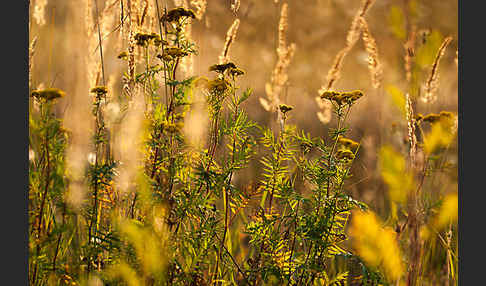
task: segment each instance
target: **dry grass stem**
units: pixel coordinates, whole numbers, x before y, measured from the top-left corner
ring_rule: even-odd
[[[359,17],[362,31],[362,38],[365,44],[365,48],[367,52],[368,56],[368,67],[371,75],[371,79],[373,87],[375,88],[379,88],[382,80],[383,72],[382,66],[379,60],[378,52],[378,48],[375,40],[371,34],[369,30],[368,25],[366,21],[363,17]]]
[[[415,25],[413,25],[410,32],[408,36],[407,42],[404,44],[405,52],[404,60],[405,64],[405,66],[406,78],[409,83],[411,81],[412,73],[412,66],[413,62],[412,62],[415,55],[416,36],[417,34],[416,29],[417,29]]]
[[[35,52],[35,48],[37,41],[37,36],[35,36],[32,40],[29,47],[29,89],[32,89],[32,72],[34,64],[33,59]]]
[[[39,26],[41,26],[45,25],[46,21],[45,16],[45,9],[47,5],[48,1],[49,0],[36,0],[35,3],[33,14],[33,16],[36,22]]]
[[[190,2],[193,7],[195,7],[195,15],[198,20],[201,20],[206,10],[207,4],[207,0],[191,0]]]
[[[237,14],[238,11],[240,7],[240,0],[234,0],[231,5],[231,9],[233,12],[233,13]]]
[[[452,36],[449,36],[444,39],[437,53],[429,76],[426,82],[425,87],[425,93],[422,98],[423,102],[427,103],[431,103],[435,102],[437,98],[436,93],[438,86],[438,80],[439,76],[438,73],[438,69],[440,61],[444,54],[447,47],[452,40]]]
[[[340,77],[340,72],[344,59],[347,54],[353,47],[359,38],[361,31],[360,19],[365,15],[375,1],[373,0],[363,0],[360,8],[353,19],[350,29],[348,31],[346,39],[346,46],[338,52],[336,56],[333,64],[326,77],[327,82],[327,86],[321,87],[321,91],[328,90],[332,89],[334,84]]]
[[[283,91],[288,82],[288,77],[287,70],[295,52],[296,46],[294,42],[287,46],[287,37],[286,35],[288,27],[288,3],[281,4],[282,5],[278,29],[278,46],[276,50],[278,58],[271,77],[271,82],[265,85],[265,90],[267,98],[259,98],[260,103],[265,110],[270,111],[275,111],[280,104]]]
[[[415,161],[416,156],[417,146],[416,129],[415,117],[411,98],[407,92],[406,97],[406,104],[405,108],[406,112],[406,117],[408,133],[409,152],[410,162],[413,169],[416,165],[416,159]]]
[[[219,63],[222,64],[228,62],[230,60],[228,55],[231,44],[235,41],[240,21],[239,19],[235,19],[233,23],[230,27],[227,32],[226,39],[225,41],[223,50],[219,58]]]

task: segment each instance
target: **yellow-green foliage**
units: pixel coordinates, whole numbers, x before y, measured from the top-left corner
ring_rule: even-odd
[[[414,183],[413,176],[407,168],[405,158],[390,146],[385,146],[380,149],[379,156],[381,175],[387,186],[389,195],[392,202],[399,203],[405,203],[405,202],[410,191],[414,190]]]
[[[357,251],[360,257],[362,257],[366,262],[375,267],[382,267],[390,281],[397,281],[403,274],[405,270],[405,266],[402,260],[402,256],[401,251],[397,242],[397,236],[393,229],[389,227],[383,227],[383,224],[377,216],[372,212],[363,212],[354,212],[352,218],[349,233],[353,239],[353,246]]]
[[[445,197],[439,210],[439,213],[435,220],[434,224],[437,229],[441,229],[452,224],[456,223],[458,218],[458,197],[457,193],[449,194]]]
[[[427,34],[419,35],[425,40],[425,44],[419,47],[416,54],[416,61],[418,65],[422,68],[426,68],[430,67],[433,63],[435,59],[437,51],[441,45],[443,37],[439,31],[434,30],[429,33],[431,34]]]
[[[406,114],[405,105],[406,107],[406,101],[404,93],[397,87],[393,85],[386,85],[385,89],[391,98],[392,102],[396,108],[398,108],[403,116],[404,118]]]
[[[390,27],[395,36],[400,39],[405,39],[406,36],[405,17],[402,10],[399,6],[395,5],[392,5],[390,9],[388,17],[388,21],[390,25]]]
[[[428,154],[432,154],[436,152],[442,148],[448,147],[455,138],[456,134],[454,128],[454,118],[451,118],[442,116],[436,121],[432,123],[431,130],[425,134],[424,143],[424,149]]]
[[[177,286],[268,285],[396,285],[421,286],[457,284],[457,227],[458,209],[456,144],[457,115],[440,109],[454,110],[456,67],[449,54],[442,55],[446,45],[455,46],[457,36],[440,33],[455,30],[454,23],[437,7],[450,7],[449,0],[434,0],[384,4],[379,1],[326,1],[302,0],[302,5],[291,5],[290,1],[240,1],[217,1],[33,0],[29,31],[35,38],[29,50],[29,279],[31,285],[173,285]],[[437,95],[438,101],[419,101],[424,94]],[[372,73],[372,80],[364,76],[367,64]],[[444,38],[446,44],[437,52]]]

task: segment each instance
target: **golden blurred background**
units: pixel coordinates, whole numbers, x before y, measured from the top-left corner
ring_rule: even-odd
[[[289,84],[282,101],[294,107],[288,122],[316,137],[328,138],[329,128],[335,128],[334,118],[324,125],[318,118],[319,107],[315,101],[338,52],[345,46],[347,34],[354,16],[360,7],[361,0],[302,0],[296,1],[242,0],[237,13],[231,10],[231,0],[208,0],[203,17],[192,22],[192,37],[197,46],[198,53],[193,62],[193,75],[210,77],[209,66],[217,62],[223,48],[227,31],[237,17],[241,20],[229,57],[247,73],[240,81],[241,89],[252,88],[254,93],[245,105],[251,119],[265,126],[273,120],[273,115],[265,110],[258,100],[265,97],[265,84],[269,82],[277,59],[278,27],[282,2],[288,3],[287,43],[295,43],[296,49],[288,69]],[[443,110],[457,112],[457,67],[458,13],[456,0],[377,0],[366,15],[370,31],[376,40],[380,62],[383,68],[383,78],[379,88],[372,88],[366,53],[362,38],[358,41],[344,60],[340,78],[333,87],[340,91],[360,89],[366,94],[353,109],[349,117],[350,138],[361,142],[360,156],[353,166],[353,177],[347,187],[352,196],[369,204],[377,213],[386,211],[385,187],[377,170],[377,153],[381,145],[391,144],[405,148],[404,139],[407,133],[406,121],[393,101],[389,87],[395,87],[405,92],[409,85],[406,79],[404,57],[406,53],[404,31],[407,20],[404,15],[412,15],[417,29],[417,47],[424,47],[422,54],[429,54],[417,81],[424,84],[431,67],[425,64],[434,58],[438,47],[447,35],[453,38],[440,63],[437,99],[434,103],[417,102],[416,111],[424,114]],[[92,126],[89,68],[87,58],[93,57],[98,61],[99,53],[96,42],[93,46],[86,34],[86,5],[83,1],[37,0],[31,2],[30,40],[37,38],[32,69],[32,86],[59,87],[69,95],[60,101],[56,111],[73,135],[68,154],[70,164],[82,164],[83,160],[75,157],[89,149]],[[116,6],[116,14],[111,21],[103,22],[103,39],[104,67],[107,80],[114,87],[112,96],[122,95],[122,74],[127,70],[125,62],[116,57],[126,46],[126,41],[120,41],[119,28],[123,16]],[[255,159],[251,168],[239,175],[238,181],[245,185],[260,174],[261,166]],[[169,9],[185,1],[164,1],[158,2]],[[456,188],[454,180],[442,182],[445,188]],[[103,10],[109,1],[98,0],[98,12]],[[42,10],[33,9],[46,3]],[[154,21],[152,28],[157,29]]]

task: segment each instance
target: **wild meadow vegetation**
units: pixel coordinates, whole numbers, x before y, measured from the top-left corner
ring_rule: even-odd
[[[445,1],[403,0],[318,1],[262,0],[245,1],[167,0],[92,0],[72,1],[30,0],[29,93],[29,285],[458,285],[457,227],[458,206],[457,171],[457,22],[447,25]]]

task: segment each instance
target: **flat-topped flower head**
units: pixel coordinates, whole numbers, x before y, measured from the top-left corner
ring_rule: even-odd
[[[128,57],[128,53],[125,51],[123,51],[119,53],[117,57],[119,59],[121,59],[126,60]]]
[[[159,44],[163,41],[161,38],[158,34],[153,32],[149,34],[150,33],[142,33],[140,32],[135,34],[134,39],[136,40],[136,44],[140,46],[146,47],[147,46],[151,43],[153,42],[155,46],[161,45]]]
[[[172,46],[164,48],[164,53],[172,58],[176,58],[183,57],[188,55],[188,52],[187,52],[180,48],[175,46]]]
[[[46,88],[48,89],[38,90],[34,90],[30,95],[39,99],[52,100],[57,98],[61,98],[65,96],[66,95],[65,92],[60,89],[56,88]]]
[[[342,101],[343,101],[347,103],[352,103],[354,102],[363,96],[363,94],[361,91],[357,90],[349,92],[345,92],[341,93]]]
[[[243,70],[239,68],[231,68],[228,70],[228,74],[232,75],[233,77],[240,76],[245,74],[244,70]]]
[[[161,44],[166,45],[168,45],[168,42],[165,40],[163,38],[162,40],[158,34],[156,38],[154,38],[153,42],[155,46],[160,46]]]
[[[195,19],[195,14],[191,9],[187,9],[182,7],[178,7],[178,8],[171,9],[166,15],[162,16],[161,20],[163,21],[174,22],[178,22],[181,18],[185,17]]]
[[[346,149],[352,150],[356,150],[358,148],[359,144],[351,139],[346,138],[342,137],[339,137],[338,142]]]
[[[137,45],[142,46],[146,46],[148,43],[149,38],[150,40],[150,35],[145,33],[139,33],[141,32],[137,33],[136,33],[134,37],[135,40]]]
[[[324,91],[321,95],[320,97],[323,99],[333,100],[333,99],[341,93],[334,91]]]
[[[229,85],[229,83],[225,80],[221,78],[218,78],[207,82],[207,87],[211,92],[222,93],[228,89]]]
[[[236,66],[234,63],[230,62],[223,64],[215,64],[209,67],[209,71],[214,71],[218,73],[224,73],[227,69],[232,68],[236,68]]]
[[[285,114],[293,109],[293,107],[285,104],[280,104],[279,106],[279,110],[284,114]]]
[[[429,114],[423,117],[423,120],[424,122],[433,123],[440,121],[441,117],[439,114],[432,113],[430,114]]]
[[[414,118],[417,123],[422,121],[424,118],[423,114],[419,113],[418,112],[415,116],[415,118]]]
[[[99,96],[105,95],[107,92],[107,88],[104,86],[97,86],[91,89],[91,93],[94,93],[98,95]]]
[[[449,119],[453,119],[455,117],[454,113],[447,111],[441,111],[439,114],[440,117]]]
[[[336,152],[336,158],[342,160],[351,160],[355,158],[355,156],[353,152],[349,150],[345,149],[341,149]]]
[[[323,92],[320,97],[323,99],[326,99],[334,102],[338,105],[340,106],[346,104],[351,104],[353,103],[364,95],[362,91],[358,90],[353,91],[349,92],[343,92],[329,91],[329,90]]]
[[[352,101],[355,101],[360,98],[364,95],[362,91],[358,90],[355,90],[349,93],[350,94],[349,96]]]

